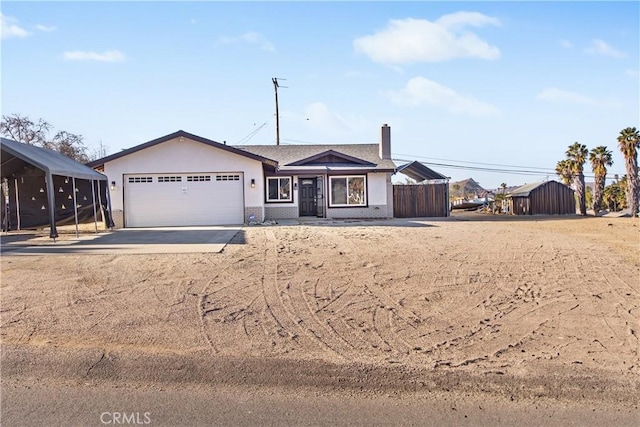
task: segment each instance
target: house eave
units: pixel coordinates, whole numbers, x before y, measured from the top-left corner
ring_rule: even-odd
[[[179,130],[173,133],[121,151],[117,153],[95,160],[86,164],[88,166],[94,168],[103,167],[104,164],[157,145],[177,138],[185,138],[217,148],[248,158],[259,161],[270,167],[277,168],[278,162],[274,160],[228,145]]]
[[[396,169],[379,169],[365,168],[343,167],[336,167],[324,166],[318,167],[313,167],[303,168],[299,167],[295,168],[285,167],[281,167],[271,173],[271,175],[325,175],[346,174],[389,173],[395,173]]]

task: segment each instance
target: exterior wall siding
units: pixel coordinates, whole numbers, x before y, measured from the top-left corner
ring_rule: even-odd
[[[104,173],[108,178],[109,182],[116,181],[116,190],[110,190],[111,205],[113,210],[123,209],[123,175],[128,174],[135,174],[207,172],[243,172],[244,178],[244,206],[264,206],[264,186],[263,171],[261,162],[238,155],[185,138],[177,138],[104,164]],[[252,178],[255,182],[255,188],[250,185]]]
[[[299,210],[297,206],[273,206],[265,205],[265,220],[276,219],[295,219],[299,217]]]
[[[387,205],[370,206],[366,207],[358,208],[328,208],[326,217],[332,219],[343,219],[366,218],[388,218],[388,212]]]
[[[253,207],[245,207],[244,212],[244,219],[246,225],[251,221],[251,215],[255,216],[254,217],[253,222],[263,222],[265,219],[264,213],[264,209],[260,206],[255,206]]]
[[[116,210],[112,209],[111,213],[113,222],[114,222],[114,228],[123,228],[124,226],[124,213],[122,209],[118,209]]]
[[[391,179],[391,174],[387,174],[386,193],[387,199],[386,203],[387,207],[387,217],[392,218],[394,217],[394,202],[393,185]]]

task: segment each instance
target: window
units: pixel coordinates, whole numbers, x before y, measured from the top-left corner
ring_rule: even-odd
[[[216,181],[239,181],[240,179],[240,175],[216,175]]]
[[[190,182],[207,181],[211,181],[211,176],[209,175],[203,176],[205,175],[202,175],[198,176],[187,176],[187,181]]]
[[[128,180],[129,183],[152,183],[153,181],[152,177],[129,177]]]
[[[180,176],[162,176],[157,178],[159,183],[174,182],[180,182],[182,181],[182,177]]]
[[[267,202],[291,202],[292,200],[291,184],[292,178],[290,177],[267,177]]]
[[[366,206],[366,176],[329,176],[330,186],[330,206],[335,207],[350,206]]]

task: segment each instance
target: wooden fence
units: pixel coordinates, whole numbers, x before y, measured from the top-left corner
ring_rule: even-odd
[[[449,207],[448,184],[444,183],[439,183],[435,184],[413,185],[403,185],[399,184],[393,185],[394,211],[394,217],[401,218],[426,217],[448,217],[450,211]]]

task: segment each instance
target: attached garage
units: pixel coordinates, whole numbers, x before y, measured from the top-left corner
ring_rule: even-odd
[[[255,220],[262,221],[264,217],[264,171],[274,172],[277,163],[264,157],[182,131],[175,133],[132,147],[88,164],[108,177],[113,219],[116,227],[161,227],[184,226],[238,225]]]
[[[243,173],[217,173],[204,173],[174,174],[130,174],[124,176],[124,197],[125,227],[176,226],[221,225],[243,224],[244,218]]]

